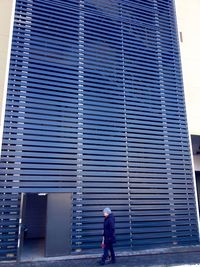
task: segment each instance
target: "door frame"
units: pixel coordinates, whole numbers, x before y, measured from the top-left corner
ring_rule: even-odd
[[[21,260],[22,250],[24,243],[24,232],[23,225],[25,212],[26,206],[26,194],[28,193],[21,193],[20,209],[19,220],[18,236],[17,251],[17,262],[19,262]]]

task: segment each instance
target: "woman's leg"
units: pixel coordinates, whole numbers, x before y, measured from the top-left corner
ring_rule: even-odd
[[[115,263],[114,262],[116,261],[115,257],[115,253],[113,248],[113,244],[111,244],[110,243],[109,248],[111,255],[111,262]]]

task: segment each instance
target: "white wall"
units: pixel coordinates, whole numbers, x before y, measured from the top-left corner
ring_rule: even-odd
[[[4,93],[4,88],[5,78],[7,70],[7,61],[9,45],[9,38],[12,15],[12,10],[13,0],[0,0],[0,115],[1,117],[2,107],[2,101]]]
[[[185,92],[187,113],[188,118],[188,122],[190,134],[200,135],[200,0],[175,0],[178,26],[179,33],[182,32],[183,41],[180,40],[181,57],[182,63],[183,76]]]
[[[12,33],[13,17],[15,4],[15,0],[0,0],[0,150],[1,152],[1,147],[3,128],[4,117],[5,107],[5,97],[7,88],[8,72],[9,64],[10,52],[11,38]]]

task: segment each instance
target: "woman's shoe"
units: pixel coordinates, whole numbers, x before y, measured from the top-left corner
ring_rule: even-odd
[[[97,262],[99,263],[97,264],[101,265],[105,265],[105,262],[101,260]]]

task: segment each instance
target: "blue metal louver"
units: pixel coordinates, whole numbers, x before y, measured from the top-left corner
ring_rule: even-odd
[[[20,198],[21,192],[73,192],[73,209],[72,250],[97,248],[101,236],[102,208],[109,205],[115,214],[116,218],[117,246],[126,248],[139,249],[191,244],[198,243],[198,236],[196,212],[182,80],[173,0],[16,0],[16,6],[8,87],[1,164],[1,182],[0,259],[16,259]]]

